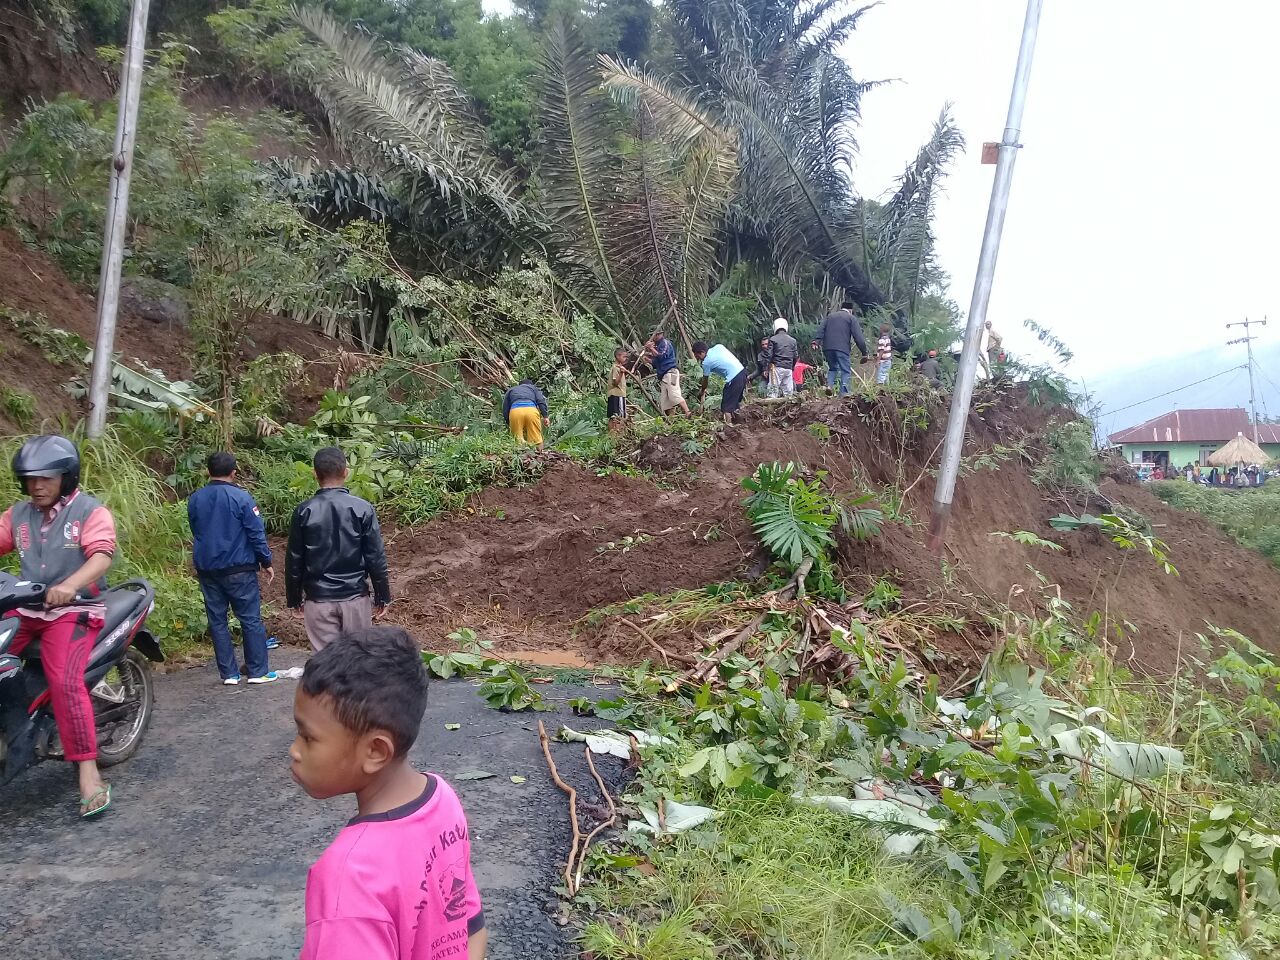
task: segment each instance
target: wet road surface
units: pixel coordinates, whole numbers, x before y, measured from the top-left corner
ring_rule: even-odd
[[[352,797],[312,801],[290,779],[286,753],[293,736],[292,707],[295,680],[255,687],[222,687],[212,665],[156,676],[156,714],[135,758],[106,772],[114,790],[113,809],[99,822],[82,822],[77,818],[74,771],[66,764],[46,763],[31,769],[0,790],[0,956],[14,960],[275,960],[296,956],[303,937],[305,880],[308,868],[355,810]],[[418,768],[437,772],[454,785],[468,815],[475,871],[490,931],[490,959],[573,957],[570,940],[546,912],[570,835],[564,798],[551,781],[537,740],[537,720],[542,716],[553,736],[561,719],[552,714],[502,714],[484,705],[469,682],[433,682],[424,726],[411,755]],[[563,775],[588,797],[596,797],[578,749],[562,746],[554,754]],[[581,696],[580,688],[539,686],[546,697]],[[301,652],[281,650],[272,665],[302,664]],[[457,775],[479,769],[496,775],[484,780],[458,780]],[[620,761],[601,757],[602,774],[616,773]]]

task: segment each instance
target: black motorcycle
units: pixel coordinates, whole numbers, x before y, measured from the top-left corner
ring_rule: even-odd
[[[131,580],[102,593],[106,619],[87,661],[85,680],[93,704],[100,765],[109,767],[133,756],[151,719],[154,703],[152,672],[148,660],[160,662],[164,659],[156,639],[145,629],[145,622],[154,607],[154,589],[145,580]],[[20,624],[17,608],[41,608],[46,586],[0,572],[0,784],[4,784],[36,761],[63,758],[63,750],[51,710],[49,690],[40,665],[40,640],[35,640],[18,655],[7,653]]]

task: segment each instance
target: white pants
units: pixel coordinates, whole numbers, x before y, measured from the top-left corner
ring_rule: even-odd
[[[775,367],[771,376],[768,394],[772,399],[781,396],[789,396],[795,393],[794,376],[794,370]]]

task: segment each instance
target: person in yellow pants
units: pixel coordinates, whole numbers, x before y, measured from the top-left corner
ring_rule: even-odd
[[[542,428],[549,425],[548,407],[545,394],[527,378],[507,391],[504,400],[504,416],[508,423],[511,434],[519,441],[534,444],[541,450],[544,446]]]

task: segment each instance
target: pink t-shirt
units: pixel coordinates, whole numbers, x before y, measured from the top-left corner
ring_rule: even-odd
[[[352,819],[309,871],[305,900],[306,932],[299,960],[466,960],[469,937],[485,927],[479,894],[472,875],[469,834],[464,813],[454,790],[437,775],[429,774],[427,785],[419,799],[387,813]]]

